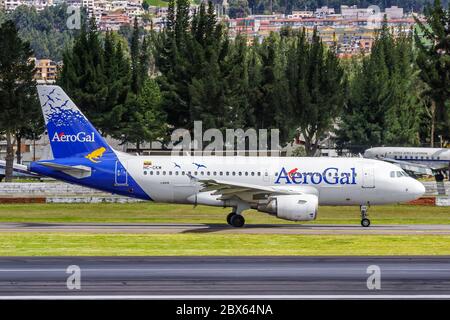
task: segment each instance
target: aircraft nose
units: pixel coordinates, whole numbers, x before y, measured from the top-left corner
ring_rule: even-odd
[[[409,187],[409,192],[417,198],[418,198],[424,195],[425,191],[426,191],[424,185],[420,182],[414,179],[413,178]]]

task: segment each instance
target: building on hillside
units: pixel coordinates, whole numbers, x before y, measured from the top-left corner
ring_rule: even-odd
[[[108,30],[112,30],[116,31],[120,29],[121,26],[130,25],[131,21],[130,22],[130,18],[125,12],[121,11],[117,11],[115,12],[107,13],[101,16],[101,18],[99,24],[99,29],[104,31]]]
[[[58,64],[55,62],[49,59],[39,59],[33,58],[35,65],[36,68],[35,79],[47,82],[54,82],[56,79],[58,68]]]
[[[38,11],[42,10],[48,6],[50,6],[54,5],[54,1],[52,0],[1,0],[1,7],[6,11],[13,11],[19,6],[24,5],[28,6],[33,7]]]
[[[321,8],[317,8],[314,13],[316,18],[324,18],[335,14],[335,10],[334,8],[330,8],[326,6],[322,6]]]
[[[403,8],[400,8],[396,6],[392,6],[390,8],[386,8],[385,11],[385,12],[387,19],[399,19],[404,17],[404,12]]]
[[[315,15],[313,11],[292,11],[292,13],[291,14],[287,16],[287,18],[292,19],[299,18],[303,18],[314,17],[314,15]]]

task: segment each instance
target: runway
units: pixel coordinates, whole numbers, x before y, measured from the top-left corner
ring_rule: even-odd
[[[1,257],[0,262],[0,300],[13,296],[18,297],[68,297],[83,296],[90,299],[97,297],[110,298],[151,298],[155,299],[168,298],[188,299],[209,298],[221,299],[228,298],[272,298],[356,297],[360,296],[369,297],[390,298],[419,297],[450,298],[450,257],[63,257],[59,258],[43,257]],[[71,274],[66,273],[68,267],[74,265],[80,268],[80,289],[68,290],[67,279]],[[378,266],[380,289],[369,289],[367,285],[368,278]]]
[[[0,223],[0,232],[75,232],[98,233],[144,233],[165,234],[188,233],[207,233],[230,234],[278,234],[319,235],[450,235],[450,225],[384,225],[373,224],[368,228],[364,228],[357,224],[353,225],[337,224],[332,225],[320,224],[247,224],[242,228],[234,228],[224,224],[194,224],[142,223]]]

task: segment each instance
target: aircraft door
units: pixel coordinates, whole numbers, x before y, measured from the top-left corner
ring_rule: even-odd
[[[363,167],[362,178],[362,188],[375,188],[375,182],[374,167]]]
[[[126,169],[119,160],[116,161],[115,170],[115,185],[118,186],[127,186],[128,184],[128,174]]]

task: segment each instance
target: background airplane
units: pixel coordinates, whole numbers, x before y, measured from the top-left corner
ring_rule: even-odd
[[[388,147],[377,147],[366,150],[364,154],[365,158],[384,160],[395,164],[414,175],[434,175],[437,181],[443,181],[445,173],[450,180],[449,172],[450,166],[450,149],[440,148]]]
[[[232,208],[232,212],[227,216],[227,221],[231,226],[240,227],[246,222],[241,212],[250,208],[273,215],[279,218],[294,221],[308,221],[316,218],[319,204],[336,205],[360,205],[362,227],[369,227],[370,221],[367,217],[367,210],[370,205],[404,202],[416,199],[425,192],[424,186],[395,165],[381,161],[361,158],[307,158],[273,157],[215,157],[167,156],[136,156],[113,150],[59,86],[38,86],[38,91],[54,157],[52,160],[43,160],[31,163],[30,171],[61,180],[117,194],[148,200],[170,203],[199,204]],[[70,101],[64,105],[54,104],[51,108],[47,102],[48,96]]]

